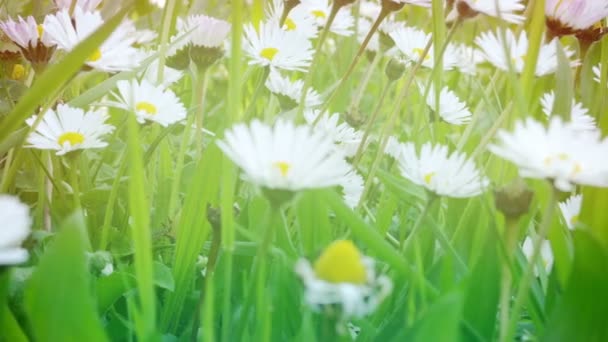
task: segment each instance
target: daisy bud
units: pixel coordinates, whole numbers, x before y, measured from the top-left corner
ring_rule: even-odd
[[[217,60],[221,59],[224,55],[224,50],[220,47],[209,48],[204,46],[192,46],[190,49],[189,54],[191,61],[197,66],[199,70],[204,70],[214,64]]]
[[[529,189],[524,181],[518,178],[509,184],[499,189],[494,192],[496,208],[508,219],[516,220],[521,216],[527,213],[529,209],[533,196],[533,192]]]
[[[405,70],[405,66],[403,63],[396,59],[392,58],[388,63],[385,69],[385,74],[388,78],[391,81],[395,81],[399,79],[403,76]]]
[[[166,62],[166,66],[179,70],[184,70],[188,69],[190,61],[190,46],[185,46],[177,51],[171,56],[167,57]]]

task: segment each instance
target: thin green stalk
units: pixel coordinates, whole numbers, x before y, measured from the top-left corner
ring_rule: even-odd
[[[343,86],[349,78],[354,70],[370,41],[372,37],[376,32],[382,22],[388,15],[391,12],[383,6],[382,9],[363,41],[358,50],[347,70],[340,80],[338,84],[326,101],[323,107],[324,110],[327,110],[332,101]]]
[[[545,0],[536,0],[533,2],[534,6],[532,12],[532,20],[530,24],[530,35],[528,49],[526,54],[526,58],[523,71],[521,75],[520,85],[524,96],[529,96],[534,78],[540,49],[543,42],[543,33],[545,26]],[[520,115],[524,115],[524,113],[519,113]]]
[[[490,129],[484,135],[471,155],[471,158],[474,159],[482,153],[486,148],[488,144],[495,135],[498,130],[503,125],[512,109],[512,102],[510,102],[500,115],[495,121]]]
[[[234,122],[238,121],[242,118],[241,113],[241,89],[240,89],[242,73],[242,52],[243,16],[243,10],[245,7],[242,0],[233,0],[231,8],[231,21],[232,25],[231,32],[231,51],[229,65],[229,73],[227,101],[227,114],[225,117],[224,127],[228,127]]]
[[[74,205],[74,210],[79,210],[82,208],[80,198],[80,181],[78,173],[79,166],[78,163],[79,156],[71,156],[74,158],[70,158],[70,178],[72,189]],[[77,151],[71,153],[81,153]]]
[[[407,253],[411,244],[415,237],[418,233],[421,228],[425,218],[427,215],[433,204],[438,197],[434,194],[430,194],[429,198],[426,203],[416,220],[413,226],[409,235],[402,244],[401,248],[401,252],[405,254]]]
[[[201,71],[201,74],[197,75],[198,86],[196,111],[195,110],[196,122],[196,147],[197,155],[201,156],[203,145],[203,136],[204,138],[203,126],[205,114],[205,105],[207,90],[208,82],[208,78],[207,67]]]
[[[250,102],[247,109],[245,111],[244,118],[247,119],[251,116],[252,112],[254,112],[257,100],[262,92],[265,86],[265,83],[269,76],[270,72],[270,68],[268,65],[266,68],[265,66],[263,73],[260,77],[257,85]]]
[[[109,240],[110,227],[113,215],[114,208],[117,198],[121,179],[125,173],[128,157],[126,152],[121,159],[120,165],[114,179],[107,202],[106,208],[104,212],[104,217],[102,226],[101,231],[101,238],[100,243],[98,249],[103,251],[107,248]]]
[[[166,53],[167,49],[169,40],[169,34],[173,23],[175,19],[174,17],[174,13],[177,1],[175,0],[168,0],[164,7],[163,16],[161,27],[159,49],[159,59],[157,75],[157,81],[159,85],[163,82]]]
[[[222,256],[224,263],[223,279],[224,283],[224,288],[222,304],[222,316],[226,321],[226,323],[222,325],[221,338],[221,342],[227,342],[232,341],[231,336],[232,324],[230,324],[232,315],[231,304],[232,273],[233,271],[233,250],[224,250]]]
[[[195,116],[196,115],[192,115],[187,119],[186,126],[182,138],[181,145],[178,154],[175,169],[176,171],[171,184],[171,191],[169,205],[169,217],[173,218],[176,212],[179,199],[179,188],[181,181],[181,177],[182,173],[187,149],[191,136],[191,132]]]
[[[297,113],[297,117],[301,118],[303,114],[308,90],[312,86],[313,75],[322,53],[322,48],[325,41],[330,31],[330,28],[334,21],[340,8],[334,4],[329,16],[317,42],[315,53],[308,72],[306,74],[301,94]],[[320,115],[316,118],[318,119],[322,116]]]
[[[385,84],[380,97],[371,117],[368,119],[362,139],[357,149],[357,151],[353,160],[353,168],[357,166],[362,156],[363,150],[364,150],[372,127],[378,116],[380,112],[386,96],[394,83],[394,81],[390,80]]]
[[[505,247],[505,257],[502,266],[501,274],[500,303],[500,313],[499,320],[500,324],[499,333],[499,341],[505,341],[508,331],[512,279],[511,266],[514,251],[516,247],[518,231],[518,219],[508,218],[506,220],[505,230],[503,234]]]
[[[366,88],[370,81],[374,71],[376,70],[376,67],[382,59],[382,53],[376,53],[372,61],[366,71],[361,81],[349,106],[351,112],[355,112],[358,108]]]
[[[515,300],[508,324],[507,332],[501,342],[513,341],[513,339],[522,307],[524,303],[534,275],[534,270],[537,265],[538,260],[542,243],[546,236],[550,228],[557,202],[557,191],[552,183],[549,199],[540,224],[538,233],[535,237],[533,243],[533,250],[532,255],[529,261],[523,277],[519,283],[519,288],[516,295]]]

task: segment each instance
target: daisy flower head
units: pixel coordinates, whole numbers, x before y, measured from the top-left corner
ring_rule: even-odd
[[[29,214],[29,207],[23,203],[16,197],[4,194],[0,194],[0,220],[3,224],[0,228],[0,265],[9,265],[18,264],[24,262],[28,259],[28,251],[20,246],[30,233],[31,227],[31,218]]]
[[[497,18],[515,24],[519,24],[523,22],[524,16],[516,13],[522,12],[525,8],[522,0],[456,0],[454,9],[448,16],[448,20],[454,20],[457,16],[463,19],[472,18],[479,14],[483,14],[488,16]]]
[[[85,62],[87,66],[101,71],[114,72],[131,70],[137,67],[143,55],[132,46],[137,36],[134,24],[126,20],[93,52]],[[79,7],[75,7],[74,12],[74,18],[70,17],[67,9],[61,10],[55,14],[46,16],[43,25],[51,43],[56,44],[58,50],[70,51],[101,26],[104,22],[99,12],[85,12]]]
[[[511,30],[502,31],[498,29],[494,32],[487,32],[483,33],[475,39],[475,42],[480,49],[483,56],[489,63],[502,70],[509,71],[509,66],[511,66],[515,72],[520,73],[523,71],[525,59],[528,51],[529,44],[526,32],[522,30],[518,38]],[[535,76],[542,76],[554,73],[558,67],[557,52],[557,44],[560,42],[556,39],[549,43],[543,44],[540,49],[535,72]],[[564,47],[565,54],[569,58],[574,55],[574,51]],[[577,66],[578,62],[572,61],[570,66]]]
[[[155,86],[145,79],[140,81],[134,80],[122,80],[117,82],[117,86],[118,92],[113,94],[118,101],[112,105],[135,114],[138,122],[143,124],[147,121],[151,121],[156,122],[165,127],[185,119],[186,115],[186,111],[183,105],[179,99],[170,89],[166,89],[160,86]]]
[[[59,104],[56,110],[49,109],[44,115],[41,121],[36,127],[35,131],[30,134],[27,139],[28,147],[46,150],[55,150],[57,155],[62,155],[76,150],[107,147],[107,143],[101,139],[103,136],[113,131],[114,127],[105,123],[109,117],[105,112],[99,111],[84,111],[83,109],[71,107],[64,104]],[[37,119],[36,115],[25,121],[31,127]]]
[[[277,71],[273,69],[270,73],[265,85],[270,91],[278,97],[282,110],[290,110],[298,106],[300,101],[304,85],[304,81],[299,79],[295,81],[291,81],[288,77],[283,76]],[[306,108],[314,107],[322,104],[321,97],[318,92],[311,88],[308,88],[305,103]]]
[[[585,131],[593,131],[597,129],[595,118],[589,115],[587,110],[582,104],[577,102],[573,98],[570,114],[570,120],[572,124],[576,130]],[[546,93],[542,96],[540,101],[543,113],[548,117],[551,116],[555,102],[555,93],[552,91]]]
[[[312,45],[310,41],[297,33],[281,29],[276,22],[268,22],[260,24],[258,33],[252,24],[244,27],[245,36],[245,40],[243,48],[250,59],[249,64],[252,65],[268,66],[279,69],[297,71],[305,71],[310,65],[313,53]]]
[[[331,13],[332,7],[329,0],[301,0],[299,5],[294,8],[291,12],[296,13],[300,12],[312,18],[314,21],[317,27],[321,29],[325,27]],[[345,7],[341,7],[338,11],[334,20],[329,29],[334,34],[342,36],[349,36],[353,33],[354,23],[354,18],[351,13],[349,8]]]
[[[418,62],[420,58],[423,58],[422,66],[429,68],[434,68],[435,64],[433,48],[432,46],[426,55],[423,54],[428,43],[432,38],[431,34],[416,28],[401,26],[388,33],[394,42],[404,60],[409,63],[414,63]],[[443,58],[443,70],[451,70],[457,65],[458,61],[454,46],[449,44],[446,48]]]
[[[563,217],[566,224],[569,229],[573,229],[578,223],[582,205],[583,197],[581,194],[577,194],[570,197],[565,201],[559,203],[559,207]]]
[[[448,123],[456,125],[462,125],[468,123],[471,119],[472,115],[467,107],[466,103],[460,101],[456,94],[447,87],[444,87],[441,91],[439,97],[439,108],[437,108],[437,103],[434,89],[431,85],[426,98],[426,103],[434,113],[439,115],[442,120]],[[421,91],[424,95],[424,89],[421,85]]]
[[[336,146],[336,150],[347,157],[351,157],[355,155],[360,144],[362,142],[363,136],[362,132],[356,130],[347,123],[345,122],[339,123],[340,114],[336,113],[330,114],[326,112],[322,113],[318,110],[310,110],[304,112],[304,117],[308,124],[314,126],[314,130],[323,134],[332,140]]]
[[[483,176],[472,160],[468,159],[465,154],[456,151],[449,154],[447,146],[425,143],[418,154],[414,143],[402,143],[396,160],[402,176],[415,184],[422,186],[427,190],[437,195],[458,198],[466,198],[476,196],[485,191],[489,184],[488,179]]]
[[[295,271],[302,280],[305,288],[304,300],[314,311],[323,311],[324,308],[338,306],[342,319],[355,318],[361,318],[373,312],[392,290],[392,283],[388,277],[376,274],[374,260],[362,254],[351,240],[337,240],[328,246],[312,265],[305,259],[298,260],[295,267]]]
[[[554,260],[552,249],[549,240],[543,240],[541,244],[540,253],[540,261],[544,268],[545,273],[549,273],[552,267]],[[522,251],[527,260],[530,261],[533,255],[533,240],[528,236],[527,236],[522,246]],[[538,264],[534,269],[535,276],[538,276],[539,273]]]
[[[320,132],[315,131],[308,125],[297,126],[291,121],[280,120],[271,126],[254,119],[250,124],[239,123],[226,131],[224,139],[217,142],[222,151],[236,164],[242,169],[244,179],[264,189],[277,190],[285,190],[291,192],[307,189],[332,187],[341,185],[344,181],[344,177],[351,171],[351,167],[345,162],[343,155],[336,153],[333,141]]]
[[[562,191],[571,191],[574,184],[587,185],[601,187],[608,187],[608,162],[603,158],[597,157],[608,155],[608,141],[600,139],[600,132],[596,130],[582,132],[575,127],[573,123],[564,123],[559,116],[552,116],[547,127],[531,118],[516,123],[514,130],[510,132],[504,130],[497,132],[498,141],[494,144],[489,146],[490,151],[498,156],[510,161],[518,167],[520,175],[525,178],[546,179],[551,180],[556,188]]]
[[[75,7],[79,8],[84,11],[90,12],[95,10],[103,0],[54,0],[55,4],[59,10],[65,9],[69,10],[72,4],[72,2],[76,1]]]
[[[592,27],[598,22],[608,16],[608,1],[602,0],[546,0],[545,5],[546,25],[551,35],[556,36],[561,36],[574,34],[578,31],[585,30]]]
[[[46,33],[42,24],[37,24],[33,16],[28,16],[25,19],[19,16],[17,20],[10,19],[0,22],[0,28],[14,43],[18,45],[25,58],[33,64],[46,64],[50,59],[54,50],[54,44],[49,40],[49,36]]]
[[[294,11],[292,8],[287,14],[281,27],[283,30],[296,33],[308,39],[316,38],[318,34],[318,27],[313,16],[303,11],[299,10]],[[273,0],[272,4],[267,15],[270,22],[280,23],[285,10],[285,2],[282,0]]]
[[[485,62],[485,58],[479,50],[471,46],[468,46],[464,44],[456,44],[454,50],[456,54],[457,58],[456,68],[462,73],[473,76],[477,74],[477,66],[480,64]]]

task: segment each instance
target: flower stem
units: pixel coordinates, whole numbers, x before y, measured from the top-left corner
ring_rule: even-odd
[[[261,93],[263,88],[264,88],[266,80],[267,80],[270,73],[270,67],[268,66],[269,67],[265,67],[263,74],[261,75],[259,80],[248,107],[245,112],[244,117],[246,119],[248,119],[254,110],[257,100]]]
[[[101,232],[102,230],[102,234],[101,239],[99,246],[99,250],[106,250],[109,240],[110,227],[113,214],[114,206],[116,202],[119,188],[120,186],[120,181],[126,170],[127,161],[128,157],[126,152],[122,157],[120,165],[114,179],[110,193],[107,201],[107,205],[104,213],[104,217]]]
[[[78,166],[79,156],[75,156],[71,159],[70,168],[70,180],[72,188],[74,205],[74,210],[78,210],[82,208],[80,198],[80,180],[78,174]],[[71,153],[81,153],[77,151]]]
[[[516,328],[518,319],[534,275],[534,270],[540,256],[541,245],[550,228],[557,200],[557,191],[551,183],[551,188],[549,200],[546,207],[540,224],[538,233],[533,242],[533,252],[526,269],[523,278],[520,283],[507,327],[507,331],[500,341],[503,342],[512,341]]]
[[[505,247],[505,256],[501,272],[502,274],[501,279],[500,302],[500,315],[499,317],[500,321],[499,340],[504,342],[508,330],[509,312],[510,306],[511,290],[512,276],[510,267],[517,241],[518,225],[518,220],[513,218],[507,218],[506,223],[505,230],[503,234]]]
[[[322,53],[322,48],[325,41],[330,31],[330,28],[334,21],[340,8],[334,1],[330,14],[322,31],[318,41],[316,47],[315,53],[308,72],[305,77],[301,95],[300,97],[297,114],[297,117],[302,117],[304,111],[306,98],[308,93],[308,89],[311,87],[314,71]],[[322,116],[320,115],[316,118],[318,119]]]
[[[413,226],[410,235],[406,238],[401,247],[402,254],[406,254],[414,239],[414,238],[418,233],[422,226],[422,224],[425,218],[432,206],[432,205],[438,197],[433,194],[431,194],[425,205],[420,213]]]

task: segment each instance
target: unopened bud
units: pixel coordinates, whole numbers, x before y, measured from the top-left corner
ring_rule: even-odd
[[[405,69],[405,65],[400,61],[396,59],[392,58],[388,63],[385,69],[385,73],[389,80],[394,81],[395,81],[402,77],[404,73]]]
[[[522,179],[518,178],[509,184],[499,189],[494,192],[496,208],[504,215],[506,219],[517,219],[528,212],[533,197],[533,193]]]

